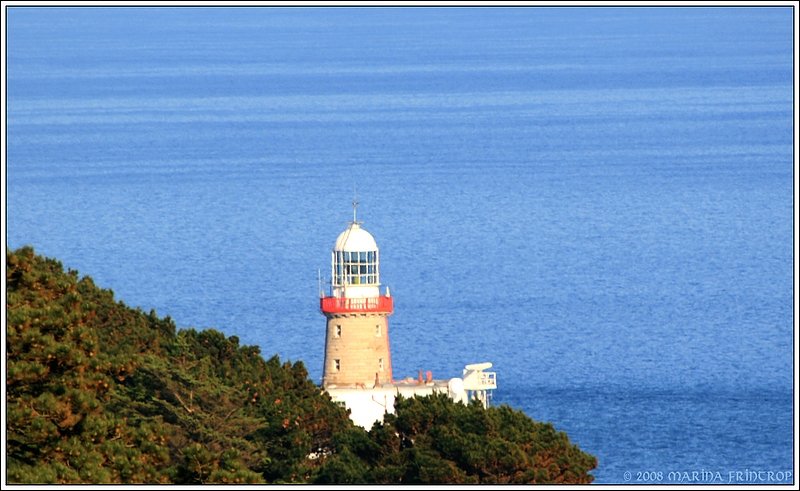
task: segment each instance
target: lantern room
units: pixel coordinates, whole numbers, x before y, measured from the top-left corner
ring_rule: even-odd
[[[331,275],[332,297],[366,298],[379,296],[380,277],[379,272],[379,251],[376,243],[371,234],[362,228],[358,222],[354,221],[338,237],[331,254]]]

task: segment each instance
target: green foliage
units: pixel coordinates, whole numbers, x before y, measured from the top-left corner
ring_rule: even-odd
[[[7,477],[12,483],[306,483],[512,483],[589,482],[597,460],[573,446],[564,434],[505,406],[484,411],[480,406],[455,404],[444,396],[397,400],[396,413],[367,433],[351,423],[346,412],[310,381],[303,364],[263,358],[257,347],[239,346],[239,340],[212,330],[177,330],[172,320],[117,303],[111,291],[97,288],[91,279],[63,269],[58,261],[37,256],[29,246],[7,253],[7,389],[6,393]]]
[[[15,483],[212,483],[303,482],[311,479],[320,463],[306,458],[313,452],[328,452],[335,432],[353,428],[346,413],[310,382],[302,363],[281,363],[276,357],[265,362],[256,347],[241,347],[236,337],[227,338],[217,331],[176,330],[173,320],[131,308],[114,300],[112,291],[98,289],[89,277],[79,278],[75,271],[64,272],[59,262],[37,256],[29,246],[7,254],[7,391],[8,479]]]
[[[588,473],[598,465],[595,457],[585,453],[569,442],[566,434],[555,430],[551,424],[535,422],[519,411],[514,411],[506,405],[485,409],[477,401],[467,405],[456,403],[442,393],[426,397],[398,398],[395,404],[395,414],[387,416],[382,424],[374,425],[367,440],[352,435],[348,441],[335,441],[345,457],[332,461],[334,469],[323,469],[321,477],[331,476],[356,482],[395,484],[437,483],[442,484],[465,483],[519,484],[565,483],[591,483],[594,477]],[[349,456],[350,451],[362,459],[362,467]]]

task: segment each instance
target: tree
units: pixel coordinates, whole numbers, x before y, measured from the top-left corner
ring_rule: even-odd
[[[496,483],[525,484],[558,483],[591,483],[594,477],[588,473],[597,466],[596,458],[583,452],[570,442],[566,434],[555,430],[552,424],[535,422],[524,414],[505,405],[484,409],[476,400],[468,405],[456,403],[443,394],[435,394],[427,397],[397,398],[395,405],[396,414],[387,416],[382,424],[376,424],[369,433],[373,445],[350,446],[372,468],[366,479],[371,482],[411,484],[416,483]]]
[[[7,376],[6,393],[7,477],[13,483],[309,483],[588,483],[597,460],[570,443],[566,435],[505,406],[484,410],[479,404],[461,405],[443,395],[396,400],[396,412],[367,432],[353,425],[346,410],[333,403],[327,394],[311,382],[302,362],[283,362],[274,356],[265,361],[257,347],[239,346],[239,340],[214,330],[177,329],[172,320],[115,302],[113,292],[98,288],[91,279],[63,269],[58,261],[37,256],[29,246],[7,254]]]

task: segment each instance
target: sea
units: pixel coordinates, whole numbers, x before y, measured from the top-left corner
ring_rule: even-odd
[[[508,405],[553,425],[598,460],[596,483],[770,484],[792,482],[794,389],[793,230],[793,52],[792,7],[320,7],[8,7],[6,240],[12,250],[27,244],[113,290],[119,301],[173,318],[180,328],[213,328],[259,348],[264,356],[304,362],[313,381],[321,382],[325,323],[317,301],[330,276],[330,250],[353,216],[353,200],[363,227],[375,236],[381,251],[381,280],[395,300],[390,336],[395,379],[431,370],[435,379],[460,376],[465,364],[490,361],[499,381],[491,403]]]

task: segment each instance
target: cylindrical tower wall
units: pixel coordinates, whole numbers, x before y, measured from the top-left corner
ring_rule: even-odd
[[[392,368],[388,332],[388,313],[347,313],[343,314],[327,314],[326,347],[323,374],[323,387],[336,386],[362,386],[370,388],[377,384],[391,383],[392,379]]]

